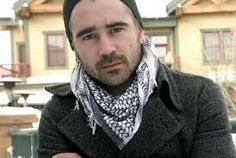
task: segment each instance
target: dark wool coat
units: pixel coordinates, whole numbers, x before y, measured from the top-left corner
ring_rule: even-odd
[[[41,118],[39,129],[39,148],[38,150],[40,158],[50,158],[55,154],[65,152],[77,152],[84,158],[90,157],[93,158],[236,158],[236,154],[230,133],[230,128],[225,110],[223,97],[219,90],[218,86],[211,81],[205,78],[182,73],[170,70],[161,64],[157,76],[158,86],[150,97],[143,110],[143,118],[139,129],[130,142],[120,151],[111,140],[104,132],[102,128],[98,126],[94,135],[92,135],[92,130],[88,125],[88,119],[81,105],[79,110],[74,110],[76,99],[71,90],[69,84],[54,86],[46,89],[54,94],[54,95],[44,108]]]

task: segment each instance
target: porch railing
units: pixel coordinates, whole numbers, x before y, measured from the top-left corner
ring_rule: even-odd
[[[5,77],[14,77],[25,78],[30,76],[30,65],[26,63],[18,63],[16,64],[0,64],[0,78]]]

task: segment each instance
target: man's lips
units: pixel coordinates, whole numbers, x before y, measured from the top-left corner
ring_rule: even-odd
[[[107,64],[106,64],[102,66],[103,69],[107,69],[114,68],[122,64],[122,62],[118,61],[120,62],[114,62]]]

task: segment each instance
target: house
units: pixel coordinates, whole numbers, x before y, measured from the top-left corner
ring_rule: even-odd
[[[2,17],[0,20],[0,41],[4,41],[5,43],[6,44],[2,44],[1,48],[1,52],[0,63],[1,63],[0,68],[0,77],[3,77],[3,74],[6,75],[10,74],[11,72],[7,70],[10,69],[11,65],[8,64],[12,63],[12,55],[13,57],[11,43],[12,43],[11,36],[12,38],[11,31],[8,29],[11,27],[13,27],[17,25],[15,20],[13,20],[10,18],[6,17]],[[5,65],[4,66],[4,67],[1,66]]]
[[[234,81],[236,77],[236,54],[236,19],[236,0],[173,0],[167,7],[168,17],[158,18],[143,18],[144,27],[146,33],[154,42],[161,61],[170,67],[176,69],[186,72],[198,74],[207,77],[211,78],[217,82],[226,80]],[[24,84],[18,84],[15,88],[18,90],[26,90],[34,91],[38,94],[45,86],[70,81],[70,75],[75,63],[74,53],[71,49],[65,34],[62,16],[62,0],[18,0],[14,5],[16,16],[14,22],[5,22],[4,27],[10,29],[12,38],[12,65],[11,73],[17,76],[25,79]],[[39,98],[44,98],[42,93]],[[0,90],[3,89],[0,85]]]
[[[27,99],[30,104],[34,103],[31,98],[36,97],[37,102],[41,102],[42,98],[48,98],[48,93],[43,97],[42,91],[44,94],[43,88],[48,85],[67,82],[70,82],[70,75],[75,63],[75,58],[74,53],[71,49],[65,34],[62,13],[62,0],[18,0],[14,5],[14,9],[17,17],[14,20],[14,25],[10,25],[6,28],[11,31],[12,41],[12,60],[10,72],[11,76],[23,78],[25,82],[21,84],[17,84],[14,90],[28,90],[36,94],[31,96]],[[143,18],[145,28],[148,36],[155,42],[160,58],[170,66],[174,67],[172,60],[173,58],[172,53],[175,48],[174,41],[174,30],[176,25],[176,21],[175,17],[169,17],[167,18]],[[169,58],[168,61],[164,59],[167,53]],[[3,86],[0,86],[0,91],[3,90]],[[5,68],[4,65],[1,66]]]
[[[224,95],[228,114],[231,117],[236,117],[236,111],[235,93],[236,83],[236,13],[236,0],[173,0],[167,7],[168,16],[175,16],[177,22],[175,31],[176,37],[175,43],[177,47],[175,54],[180,57],[179,63],[181,71],[198,74],[212,79],[219,84]]]
[[[63,23],[61,15],[62,7],[62,0],[19,0],[14,4],[14,8],[16,15],[15,22],[16,20],[16,25],[12,25],[8,27],[12,35],[12,61],[11,65],[17,65],[16,67],[12,66],[11,72],[11,76],[23,78],[25,82],[21,84],[17,84],[14,89],[15,91],[28,90],[36,94],[36,95],[29,96],[28,101],[29,99],[30,104],[42,104],[43,99],[45,105],[45,98],[49,99],[50,95],[43,90],[45,86],[69,81],[70,73],[73,68],[75,60],[74,57],[74,53],[70,51],[64,31]],[[1,85],[0,90],[5,89]]]
[[[236,0],[174,0],[168,4],[167,9],[169,16],[175,16],[177,21],[176,28],[176,46],[177,46],[175,54],[178,54],[180,58],[180,67],[181,71],[193,73],[201,75],[207,77],[211,78],[217,82],[236,81],[236,11]]]
[[[14,7],[17,17],[23,22],[21,32],[24,36],[23,41],[19,41],[15,40],[14,48],[15,56],[15,62],[22,62],[18,59],[24,59],[26,63],[30,64],[30,77],[34,77],[47,78],[50,80],[50,78],[55,79],[54,77],[57,76],[56,79],[62,79],[67,80],[65,74],[69,74],[74,65],[74,53],[70,51],[64,31],[64,26],[61,13],[62,11],[62,0],[20,0],[15,3]],[[22,54],[20,49],[24,50]],[[18,30],[13,32],[20,32]],[[29,79],[33,81],[33,78]]]

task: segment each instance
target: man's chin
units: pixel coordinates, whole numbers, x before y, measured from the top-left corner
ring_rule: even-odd
[[[109,80],[104,81],[104,80],[100,82],[105,86],[116,87],[121,85],[125,82],[123,81],[124,82],[120,81],[117,81],[117,79],[113,79],[115,80],[111,80],[107,81]]]

